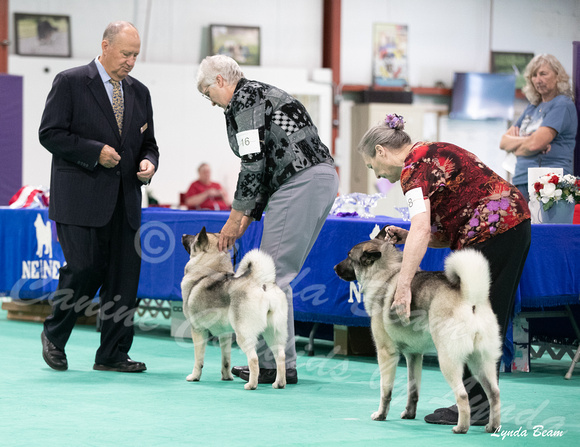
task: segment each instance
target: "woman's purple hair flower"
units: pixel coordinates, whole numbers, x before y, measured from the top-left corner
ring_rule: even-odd
[[[403,130],[404,128],[404,120],[402,116],[395,114],[387,114],[384,121],[386,125],[392,129],[397,130]]]

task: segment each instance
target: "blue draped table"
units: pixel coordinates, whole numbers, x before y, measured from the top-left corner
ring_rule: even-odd
[[[327,220],[301,272],[293,282],[295,320],[352,326],[369,326],[369,320],[355,286],[341,280],[334,273],[333,266],[345,258],[352,245],[368,239],[375,227],[392,224],[408,228],[410,224],[399,219],[380,216],[373,219],[367,219],[331,216]],[[47,299],[58,283],[58,269],[64,262],[62,251],[56,237],[55,224],[47,219],[47,210],[29,209],[14,210],[0,207],[0,296],[10,296],[14,299]],[[158,208],[143,209],[141,234],[142,256],[142,267],[138,293],[141,298],[181,300],[180,284],[188,255],[180,242],[182,234],[196,234],[204,225],[209,232],[218,232],[228,218],[228,212],[181,211]],[[532,225],[532,243],[520,285],[517,308],[535,309],[580,303],[580,225]],[[262,222],[254,222],[237,244],[237,260],[251,249],[259,246],[262,230]],[[429,249],[421,265],[424,270],[441,270],[448,249]]]

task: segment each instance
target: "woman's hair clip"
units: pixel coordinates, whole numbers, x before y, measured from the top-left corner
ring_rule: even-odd
[[[403,130],[404,128],[404,120],[402,116],[395,114],[387,114],[385,119],[384,121],[387,126],[392,129],[397,130]]]

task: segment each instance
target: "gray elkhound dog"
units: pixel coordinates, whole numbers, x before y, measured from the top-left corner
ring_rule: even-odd
[[[259,369],[256,347],[260,333],[276,357],[277,373],[273,388],[284,388],[286,384],[285,357],[285,347],[287,339],[287,302],[285,294],[275,283],[276,275],[274,263],[270,256],[258,250],[252,250],[244,256],[236,273],[234,272],[229,253],[218,250],[219,234],[207,233],[204,227],[198,235],[182,235],[182,243],[190,255],[181,284],[184,314],[190,323],[195,355],[194,367],[192,373],[186,377],[188,381],[200,381],[208,332],[219,337],[222,354],[222,380],[233,380],[230,368],[232,333],[235,332],[237,343],[246,355],[250,371],[249,381],[244,385],[245,389],[257,389]]]
[[[492,433],[500,424],[500,400],[496,369],[501,347],[498,324],[489,302],[489,265],[482,253],[467,249],[455,252],[448,256],[445,263],[445,272],[418,271],[412,282],[411,320],[409,324],[403,324],[391,307],[402,262],[402,253],[388,238],[385,226],[375,239],[360,243],[351,249],[347,258],[335,266],[336,275],[347,281],[357,280],[362,288],[365,309],[371,318],[371,329],[377,352],[381,381],[381,393],[379,409],[372,416],[372,420],[385,420],[388,413],[396,370],[400,353],[405,354],[408,370],[408,399],[405,411],[400,416],[404,419],[415,419],[419,393],[423,354],[434,345],[437,351],[441,371],[454,392],[459,412],[458,425],[453,428],[454,433],[466,433],[470,425],[470,410],[467,393],[461,380],[465,363],[483,387],[490,401],[490,418],[485,430]]]

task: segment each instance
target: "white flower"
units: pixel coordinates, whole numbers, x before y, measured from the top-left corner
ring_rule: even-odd
[[[563,177],[566,182],[570,184],[574,184],[576,180],[576,177],[572,175],[568,174],[567,175],[563,175],[565,176]]]
[[[556,186],[552,183],[545,183],[543,187],[540,191],[542,198],[549,198],[554,197],[554,194],[556,190]]]
[[[574,204],[575,202],[574,196],[573,195],[569,195],[566,199],[567,202],[570,203]]]

